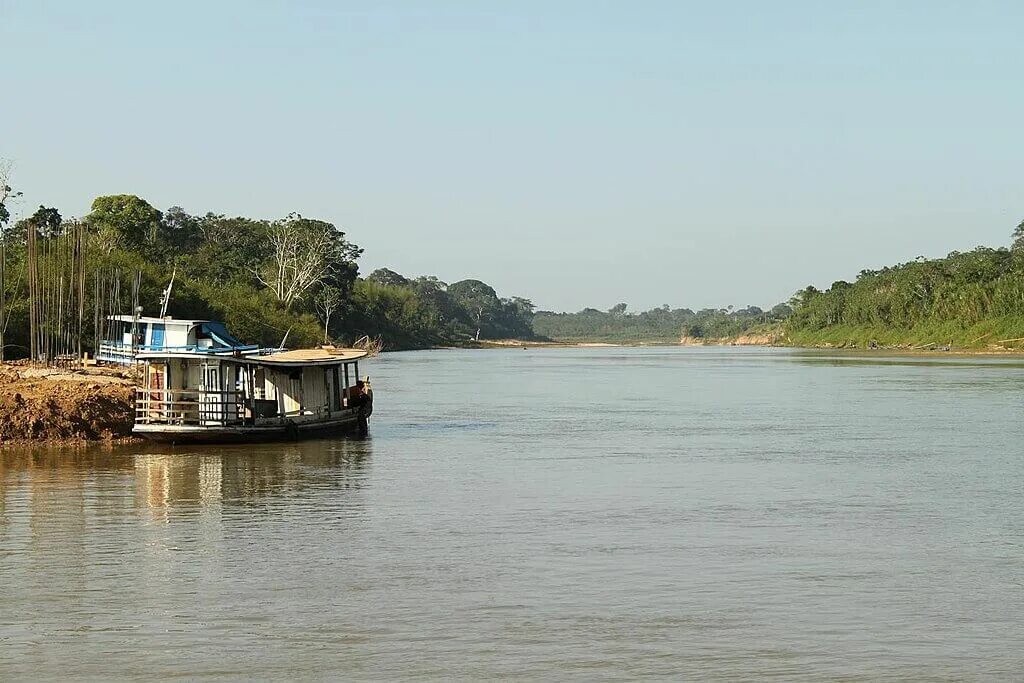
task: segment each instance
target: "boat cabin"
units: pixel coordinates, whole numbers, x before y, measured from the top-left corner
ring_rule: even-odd
[[[157,440],[176,442],[252,440],[299,436],[307,432],[354,428],[372,412],[372,395],[367,382],[364,389],[357,388],[359,361],[368,355],[365,350],[328,347],[287,351],[237,347],[227,353],[203,352],[194,344],[187,344],[185,349],[146,349],[137,354],[144,367],[143,386],[137,391],[135,433]]]
[[[97,350],[96,359],[100,362],[127,365],[137,362],[140,353],[171,351],[190,352],[214,355],[221,354],[231,354],[237,351],[246,352],[258,350],[257,346],[244,345],[232,336],[221,322],[202,320],[185,320],[168,317],[160,318],[125,315],[115,315],[107,318],[103,338]]]

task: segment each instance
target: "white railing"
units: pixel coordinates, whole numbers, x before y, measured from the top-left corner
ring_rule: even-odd
[[[136,424],[155,424],[185,426],[223,426],[252,425],[259,424],[262,420],[281,421],[327,418],[336,412],[329,405],[315,406],[306,406],[278,413],[275,407],[274,413],[260,416],[252,399],[246,399],[242,391],[220,391],[153,389],[137,388],[136,392],[135,419]],[[349,410],[351,406],[342,406],[341,411]]]
[[[135,419],[136,424],[154,424],[208,426],[237,424],[241,422],[244,414],[243,394],[239,391],[213,391],[150,389],[140,388],[136,390]]]
[[[96,356],[98,361],[105,362],[113,362],[123,364],[130,364],[134,359],[134,351],[132,345],[108,342],[101,342]]]

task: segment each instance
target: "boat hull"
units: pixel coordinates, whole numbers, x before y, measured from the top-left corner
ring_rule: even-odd
[[[221,426],[209,426],[138,424],[133,428],[133,434],[158,443],[181,444],[253,443],[279,441],[290,441],[327,435],[354,432],[358,429],[358,417],[354,414],[338,418],[320,421],[292,422],[283,424],[252,426],[233,425]]]

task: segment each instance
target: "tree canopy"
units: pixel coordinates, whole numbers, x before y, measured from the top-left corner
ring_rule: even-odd
[[[412,278],[381,268],[364,279],[359,277],[358,260],[363,252],[333,223],[295,213],[277,219],[190,213],[178,205],[161,211],[139,196],[122,194],[97,197],[84,221],[87,231],[90,273],[99,272],[121,283],[115,292],[109,286],[99,295],[90,287],[90,303],[128,313],[133,279],[140,273],[139,302],[147,314],[157,313],[161,294],[173,274],[177,274],[167,313],[178,317],[222,319],[241,340],[277,346],[287,334],[290,346],[314,345],[329,340],[347,344],[361,336],[382,337],[386,348],[409,348],[462,343],[477,337],[514,336],[531,337],[532,303],[520,298],[500,299],[490,286],[477,280],[472,287],[458,283],[452,295],[447,284],[432,276]],[[43,207],[5,232],[5,262],[7,274],[24,271],[25,236],[30,229],[44,242],[60,234],[67,222],[56,209]],[[16,349],[27,345],[27,314],[25,280],[9,277],[2,282],[11,323],[7,343]],[[481,292],[482,313],[470,290]]]

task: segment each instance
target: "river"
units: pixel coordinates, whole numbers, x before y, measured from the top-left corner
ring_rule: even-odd
[[[0,678],[176,679],[517,680],[694,679],[980,680],[1018,678],[1024,670],[1024,361],[1009,359],[878,356],[747,348],[599,348],[390,353],[367,364],[377,397],[369,438],[237,447],[155,447],[7,450],[0,457]]]

